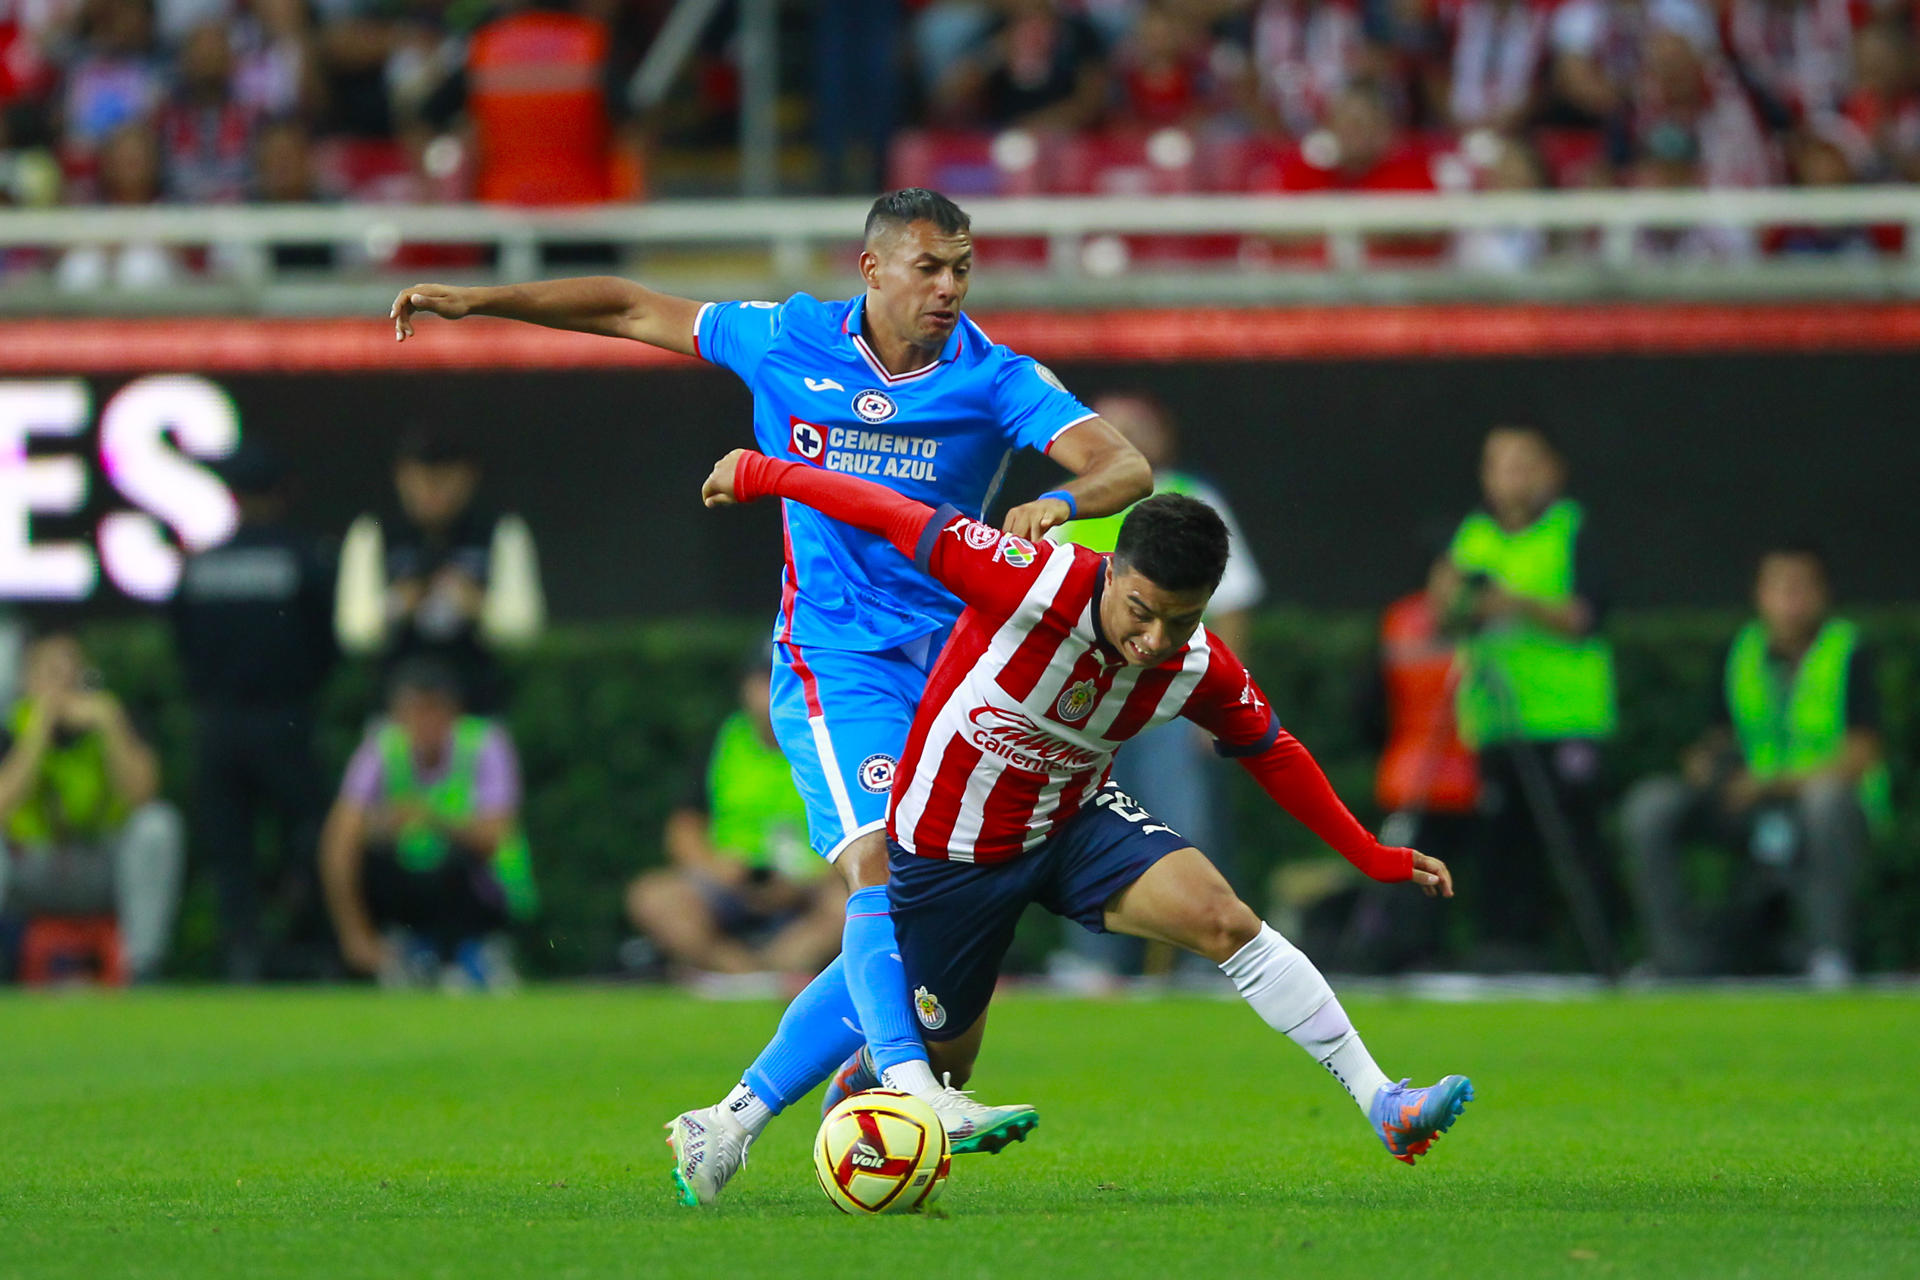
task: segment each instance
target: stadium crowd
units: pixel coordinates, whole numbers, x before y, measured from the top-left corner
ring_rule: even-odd
[[[890,168],[895,184],[923,178],[947,191],[1378,190],[1632,186],[1715,188],[1912,181],[1920,172],[1920,102],[1913,49],[1920,8],[1907,0],[842,0],[788,9],[784,88],[810,109],[825,185],[864,189]],[[668,0],[5,0],[0,5],[0,198],[20,205],[427,198],[573,203],[644,196],[648,146],[727,142],[741,91],[732,9],[714,19],[670,112],[635,113],[628,84],[671,6]],[[857,174],[843,159],[852,133],[874,153],[872,170]]]

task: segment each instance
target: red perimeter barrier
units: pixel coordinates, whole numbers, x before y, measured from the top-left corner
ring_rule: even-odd
[[[1920,303],[1760,305],[1444,305],[1237,309],[1224,308],[984,313],[975,317],[995,340],[1042,359],[1084,362],[1184,361],[1905,350],[1920,348]],[[638,344],[485,319],[449,324],[428,317],[406,344],[395,344],[390,323],[377,314],[363,319],[50,319],[0,322],[0,374],[61,374],[122,371],[283,372],[613,368],[671,365],[684,359]]]

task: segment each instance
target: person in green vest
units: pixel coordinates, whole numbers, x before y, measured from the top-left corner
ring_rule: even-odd
[[[327,904],[344,959],[356,971],[377,976],[385,985],[505,988],[516,982],[505,931],[534,917],[539,907],[527,842],[520,825],[521,785],[516,751],[503,724],[463,713],[460,679],[451,667],[424,656],[399,663],[389,681],[388,715],[371,727],[351,759],[321,836],[321,873]]]
[[[1461,521],[1448,551],[1452,621],[1463,634],[1464,667],[1455,698],[1461,739],[1480,754],[1485,832],[1477,874],[1485,890],[1473,897],[1481,962],[1488,968],[1534,967],[1566,959],[1563,938],[1578,934],[1589,962],[1606,971],[1612,968],[1611,925],[1606,921],[1614,886],[1598,835],[1602,749],[1617,727],[1612,649],[1599,631],[1606,599],[1582,504],[1565,496],[1568,470],[1563,453],[1542,429],[1528,425],[1500,425],[1486,435],[1480,464],[1484,504]]]
[[[1230,558],[1204,618],[1208,628],[1234,652],[1245,655],[1252,609],[1265,597],[1265,581],[1225,497],[1209,481],[1179,467],[1179,427],[1164,403],[1146,391],[1115,391],[1098,397],[1090,407],[1113,426],[1146,458],[1153,471],[1155,494],[1174,493],[1197,498],[1216,510],[1229,531]],[[1219,784],[1221,765],[1209,738],[1188,722],[1177,719],[1134,737],[1115,761],[1113,780],[1156,816],[1206,850],[1232,882],[1240,881]],[[1119,934],[1066,929],[1063,951],[1049,958],[1049,971],[1056,984],[1075,990],[1101,991],[1159,959],[1179,960],[1170,954],[1153,957],[1139,939]],[[1105,517],[1072,520],[1058,527],[1052,537],[1105,553],[1112,551],[1128,509]]]
[[[669,816],[662,836],[667,865],[639,874],[627,888],[628,919],[670,965],[692,975],[815,974],[837,954],[845,924],[844,883],[808,848],[805,806],[775,740],[770,718],[765,656],[742,670],[738,707],[722,722],[687,795]]]
[[[1857,884],[1873,830],[1891,819],[1874,656],[1852,623],[1831,612],[1828,570],[1821,552],[1808,545],[1781,545],[1762,554],[1754,581],[1756,616],[1735,635],[1719,665],[1708,730],[1683,756],[1681,774],[1644,779],[1630,791],[1623,809],[1623,832],[1635,876],[1634,888],[1651,964],[1667,976],[1693,976],[1744,963],[1779,963],[1778,949],[1818,987],[1840,987],[1851,980]],[[1746,851],[1748,857],[1733,869],[1733,891],[1712,910],[1690,893],[1683,869],[1683,843],[1691,837]],[[1793,899],[1801,922],[1797,939],[1756,938],[1752,922],[1765,898],[1784,892]]]
[[[21,696],[0,721],[0,910],[13,915],[115,915],[125,969],[135,983],[159,977],[177,914],[184,868],[184,827],[177,809],[160,798],[158,758],[137,732],[117,697],[98,686],[78,638],[66,629],[41,630],[24,646]]]

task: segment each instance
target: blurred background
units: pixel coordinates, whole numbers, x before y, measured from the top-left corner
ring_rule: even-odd
[[[680,979],[717,995],[778,989],[822,961],[817,923],[835,912],[758,760],[751,679],[778,595],[778,514],[761,508],[710,519],[695,494],[711,460],[749,437],[747,392],[726,372],[629,344],[490,321],[432,322],[398,348],[385,315],[399,287],[613,272],[698,299],[850,296],[861,220],[878,190],[925,184],[969,209],[979,258],[970,312],[1233,511],[1252,584],[1217,608],[1282,715],[1365,819],[1452,861],[1463,897],[1441,908],[1368,890],[1224,762],[1194,766],[1172,797],[1247,898],[1334,971],[1780,978],[1832,986],[1920,966],[1920,618],[1913,567],[1920,331],[1920,8],[1900,0],[736,0],[0,0],[0,706],[0,965],[17,980],[318,980],[346,975],[317,868],[330,841],[382,841],[433,900],[376,968],[388,983],[502,986],[515,974]],[[1168,956],[1075,943],[1044,918],[1022,932],[1017,967],[1078,990],[1184,979]],[[435,881],[451,833],[480,812],[503,816],[491,891]],[[409,777],[408,750],[445,739],[463,785],[436,789]],[[1058,472],[1033,456],[1011,466],[1001,507],[1051,486]],[[1542,581],[1519,545],[1538,535],[1566,565]],[[1576,694],[1539,670],[1579,650]]]

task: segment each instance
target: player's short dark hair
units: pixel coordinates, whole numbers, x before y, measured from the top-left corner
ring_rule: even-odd
[[[1763,547],[1754,562],[1754,571],[1756,579],[1767,561],[1778,558],[1804,559],[1813,562],[1823,583],[1831,585],[1831,567],[1829,558],[1824,548],[1811,538],[1797,537],[1776,539]]]
[[[1160,494],[1139,502],[1129,511],[1123,521],[1113,553],[1116,567],[1136,571],[1164,590],[1182,592],[1216,589],[1223,574],[1229,554],[1229,535],[1221,516],[1207,503],[1185,495]]]
[[[415,423],[401,435],[396,452],[397,460],[435,466],[462,464],[477,465],[477,456],[470,441],[460,432],[439,424]]]
[[[945,195],[925,188],[911,187],[891,191],[879,197],[870,209],[864,228],[864,243],[871,244],[880,234],[918,221],[930,221],[941,233],[952,235],[970,231],[970,216]]]
[[[458,674],[447,662],[432,656],[418,656],[405,659],[396,664],[386,681],[389,701],[395,701],[402,693],[416,693],[443,698],[457,706],[464,704],[464,690]]]

